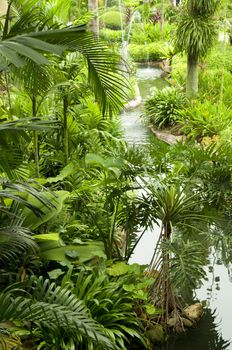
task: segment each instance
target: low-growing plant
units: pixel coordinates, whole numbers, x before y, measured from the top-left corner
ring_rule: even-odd
[[[223,104],[219,105],[214,105],[209,100],[203,103],[197,102],[184,110],[180,111],[180,116],[178,122],[182,125],[181,130],[183,132],[190,138],[193,138],[199,141],[204,137],[207,136],[211,137],[220,133],[224,129],[228,127],[231,123],[232,114],[232,110],[227,107]]]
[[[112,42],[121,42],[122,40],[122,31],[120,30],[114,30],[109,28],[105,28],[100,30],[100,38],[107,41]]]
[[[149,43],[151,44],[144,45],[130,44],[128,48],[129,54],[134,61],[139,62],[154,61],[158,61],[162,60],[163,56],[163,49],[161,44],[159,43]]]
[[[181,112],[187,104],[187,100],[183,92],[179,88],[169,87],[162,90],[154,89],[153,96],[148,99],[145,103],[145,109],[146,115],[150,123],[159,129],[165,128],[167,127],[171,127],[175,125],[179,117]]]
[[[109,11],[101,15],[99,19],[101,25],[107,27],[105,28],[116,29],[121,29],[121,16],[120,12],[116,10],[111,10],[113,11]]]

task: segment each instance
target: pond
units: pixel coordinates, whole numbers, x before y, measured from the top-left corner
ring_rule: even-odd
[[[232,279],[228,269],[223,263],[220,257],[220,250],[216,253],[212,247],[208,265],[206,267],[207,279],[200,288],[195,291],[195,299],[204,303],[205,307],[205,313],[196,328],[177,336],[170,337],[166,343],[155,348],[157,350],[220,350],[224,349],[228,350],[232,349]],[[150,142],[149,132],[140,117],[142,113],[142,107],[140,106],[132,110],[122,113],[122,126],[124,130],[127,141],[132,144],[142,144]],[[151,87],[163,88],[167,84],[161,77],[161,70],[157,68],[146,66],[148,67],[139,67],[137,72],[139,88],[143,99],[149,95]],[[138,245],[133,256],[130,261],[131,263],[136,262],[142,264],[149,264],[152,256],[153,251],[159,231],[159,227],[155,227],[153,231],[148,230],[141,241]]]

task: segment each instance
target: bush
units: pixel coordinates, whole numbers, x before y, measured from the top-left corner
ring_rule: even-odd
[[[163,52],[162,45],[159,43],[149,43],[151,44],[144,45],[130,44],[128,48],[128,50],[129,54],[134,61],[139,62],[155,61],[159,61],[162,60],[163,56]]]
[[[204,136],[212,137],[218,134],[226,128],[231,124],[232,116],[232,110],[227,107],[223,104],[221,106],[213,104],[209,101],[203,102],[205,103],[196,102],[188,108],[181,112],[180,111],[181,118],[180,116],[179,121],[182,126],[181,130],[190,137],[191,137],[200,141]]]
[[[106,28],[100,30],[100,38],[107,41],[112,42],[122,42],[122,31],[120,30],[114,30]]]
[[[158,24],[154,25],[151,21],[147,23],[133,23],[130,35],[130,42],[133,43],[140,44],[149,43],[153,43],[158,41],[165,40],[166,41],[170,39],[170,35],[171,27],[168,23],[165,23],[163,30],[163,35],[161,32],[160,25]]]
[[[121,29],[121,16],[119,11],[113,10],[105,13],[100,16],[100,23],[101,25],[107,27],[105,28],[116,29]],[[124,17],[123,14],[122,16]]]
[[[145,111],[147,116],[149,120],[153,125],[159,129],[165,128],[167,127],[171,127],[175,125],[180,115],[180,113],[187,104],[187,100],[184,93],[179,89],[173,87],[169,87],[162,90],[155,89],[153,96],[148,99],[145,103]]]

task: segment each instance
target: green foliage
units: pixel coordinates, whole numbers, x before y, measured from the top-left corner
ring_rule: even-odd
[[[213,19],[188,16],[184,11],[181,16],[176,30],[177,32],[177,36],[175,44],[178,51],[187,53],[193,57],[205,57],[210,47],[212,47],[217,35],[217,27],[216,23]]]
[[[150,43],[146,45],[129,44],[128,48],[129,54],[134,61],[137,62],[157,61],[161,60],[163,56],[163,45],[159,43]]]
[[[106,41],[111,42],[116,42],[121,43],[122,41],[122,31],[120,30],[114,30],[107,28],[105,28],[100,30],[100,38]]]
[[[232,113],[231,109],[223,105],[213,105],[211,102],[207,101],[203,103],[198,102],[190,107],[184,110],[180,114],[181,116],[178,121],[182,126],[181,130],[191,138],[191,137],[198,140],[205,136],[212,136],[217,135],[225,128],[230,125]]]
[[[164,24],[163,33],[161,32],[160,25],[158,24],[154,26],[154,24],[150,21],[146,23],[133,23],[131,30],[130,37],[130,43],[143,45],[145,46],[148,44],[153,43],[159,41],[162,45],[164,44],[164,40],[167,41],[170,39],[170,33],[173,28],[170,26],[168,22]]]
[[[216,20],[212,17],[215,13],[220,2],[219,0],[214,0],[210,1],[204,0],[200,1],[192,0],[187,0],[180,12],[177,25],[176,32],[175,45],[178,51],[182,52],[186,52],[190,57],[198,58],[206,56],[208,50],[212,47],[214,42],[216,38],[218,29]]]
[[[103,325],[112,339],[115,339],[116,343],[120,349],[126,349],[129,342],[134,338],[138,339],[140,344],[145,345],[145,340],[141,335],[141,329],[143,333],[142,319],[135,314],[134,307],[143,310],[152,305],[148,304],[148,295],[146,288],[152,283],[153,279],[143,276],[141,267],[137,264],[127,265],[124,263],[117,263],[106,270],[111,274],[114,270],[113,277],[109,277],[104,269],[100,268],[98,270],[94,269],[92,273],[80,272],[76,280],[72,285],[73,292],[81,299],[82,299],[90,310],[93,318]],[[69,284],[66,277],[64,277],[64,283]],[[114,274],[117,269],[117,275]],[[150,308],[150,311],[156,311]],[[125,268],[128,271],[125,273]]]
[[[172,282],[177,290],[182,294],[186,294],[194,289],[199,285],[199,281],[206,278],[206,273],[204,269],[206,262],[206,251],[204,246],[200,242],[196,241],[185,241],[180,238],[178,238],[172,242],[162,242],[162,251],[170,253],[169,263],[170,261],[170,277]]]
[[[44,340],[45,344],[49,345],[53,348],[65,349],[67,344],[72,340],[78,344],[85,343],[90,344],[92,343],[101,348],[116,349],[116,347],[109,337],[107,333],[101,325],[92,319],[89,311],[86,307],[83,302],[78,299],[75,295],[66,289],[56,285],[48,280],[32,278],[23,283],[16,285],[14,289],[13,285],[8,290],[1,293],[0,298],[2,307],[0,313],[0,321],[11,321],[19,323],[19,328],[27,328],[29,324],[34,325],[29,329]]]
[[[188,9],[192,16],[211,16],[215,13],[217,9],[220,4],[221,0],[187,0],[187,5]]]
[[[179,89],[169,87],[162,90],[155,89],[153,92],[153,96],[146,100],[145,105],[145,110],[146,116],[151,124],[160,129],[174,126],[177,122],[179,118],[181,111],[183,110],[187,103],[184,93]]]
[[[119,30],[121,29],[121,16],[119,11],[113,10],[112,11],[108,11],[101,15],[99,19],[101,24],[105,26],[110,29],[114,29]],[[122,16],[123,18],[123,13]]]

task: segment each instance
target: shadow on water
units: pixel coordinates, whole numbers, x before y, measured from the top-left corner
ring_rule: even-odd
[[[160,346],[156,346],[156,350],[222,350],[226,349],[227,350],[231,349],[231,342],[227,340],[223,339],[220,330],[220,325],[215,320],[216,316],[217,318],[216,312],[209,309],[206,309],[203,317],[198,324],[196,328],[190,330],[176,337],[170,336],[168,342]]]

